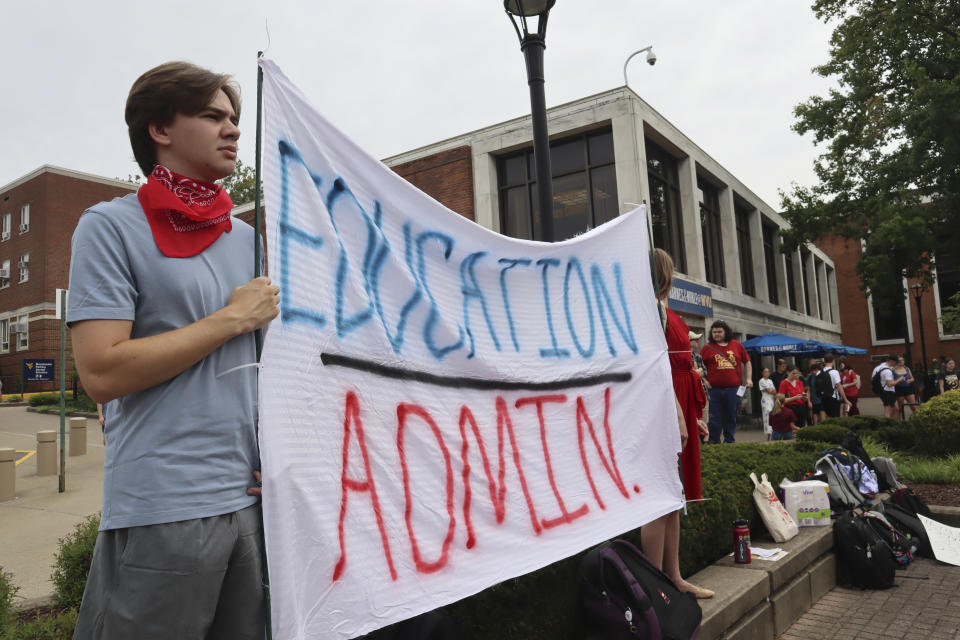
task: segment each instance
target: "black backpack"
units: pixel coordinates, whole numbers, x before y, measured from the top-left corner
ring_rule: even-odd
[[[580,602],[587,624],[607,640],[634,640],[638,638],[686,640],[697,637],[703,613],[693,594],[680,592],[668,577],[648,561],[636,547],[625,540],[618,539],[603,543],[586,554],[581,563]]]
[[[889,370],[889,367],[882,367],[874,373],[872,377],[871,382],[872,391],[879,397],[885,390],[884,386],[882,382],[881,373],[884,370]]]
[[[907,487],[895,491],[891,496],[891,501],[913,515],[924,515],[925,517],[932,518],[932,513],[928,506],[920,497],[915,494],[911,488]]]
[[[821,400],[832,398],[834,393],[834,386],[829,371],[823,370],[816,376],[815,381],[816,391]]]
[[[837,566],[837,584],[854,586],[866,589],[886,589],[893,586],[897,563],[890,547],[877,533],[867,521],[865,516],[857,511],[847,511],[841,513],[833,525],[834,543]]]
[[[866,521],[890,548],[896,561],[899,565],[904,566],[912,562],[917,551],[917,544],[911,536],[894,527],[891,523],[882,513],[874,511],[866,511],[864,514]]]
[[[883,501],[883,513],[891,524],[902,533],[906,535],[913,541],[917,548],[917,555],[928,558],[934,558],[933,550],[923,524],[916,515],[909,512],[891,501]]]

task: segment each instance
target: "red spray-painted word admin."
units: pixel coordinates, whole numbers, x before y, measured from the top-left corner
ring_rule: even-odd
[[[483,439],[474,411],[467,405],[461,406],[458,417],[459,441],[448,444],[430,412],[417,404],[401,403],[396,406],[396,441],[404,495],[404,517],[411,555],[417,571],[426,574],[438,571],[448,563],[457,522],[453,457],[459,455],[462,465],[463,502],[459,509],[466,532],[466,549],[472,549],[477,543],[471,512],[473,497],[469,479],[472,471],[470,460],[479,458],[497,523],[502,524],[506,517],[507,465],[506,447],[510,448],[512,461],[533,534],[538,536],[545,530],[571,523],[589,513],[591,507],[586,503],[575,506],[568,505],[558,488],[547,438],[547,426],[543,411],[546,405],[568,403],[568,398],[563,393],[522,397],[513,403],[516,410],[528,408],[535,409],[539,424],[540,448],[536,455],[542,457],[552,496],[551,504],[536,504],[528,487],[528,480],[507,402],[500,396],[495,398],[496,447],[495,454]],[[331,580],[336,581],[343,575],[348,563],[347,535],[344,530],[348,508],[371,508],[378,528],[386,567],[392,580],[397,580],[394,556],[372,470],[360,403],[356,394],[351,390],[345,395],[342,449],[341,500],[338,525],[339,555]],[[442,507],[448,519],[446,534],[439,548],[425,554],[413,523],[413,504],[410,485],[412,471],[407,462],[405,439],[407,430],[426,426],[437,442],[445,476],[445,503]],[[594,478],[595,472],[606,473],[621,496],[628,500],[630,496],[617,465],[610,428],[611,390],[607,387],[604,392],[604,408],[601,434],[591,419],[581,395],[571,401],[571,410],[575,413],[577,442],[583,470],[597,507],[607,509]],[[350,468],[348,453],[352,442],[356,444],[363,464]],[[588,451],[595,452],[599,465],[593,470],[588,460]],[[358,494],[367,494],[368,499],[352,504]],[[496,455],[496,473],[490,462]]]

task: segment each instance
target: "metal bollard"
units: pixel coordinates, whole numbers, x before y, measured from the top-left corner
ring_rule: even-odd
[[[78,456],[87,454],[87,437],[86,433],[87,423],[87,419],[82,417],[73,417],[69,418],[70,426],[69,456]]]
[[[53,430],[37,431],[37,476],[58,475],[57,445],[57,441],[58,432]]]
[[[11,448],[0,448],[0,501],[12,500],[15,496],[15,449]]]

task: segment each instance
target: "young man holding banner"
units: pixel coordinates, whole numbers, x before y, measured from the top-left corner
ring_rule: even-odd
[[[83,214],[73,238],[68,319],[80,379],[91,398],[108,405],[103,508],[99,534],[74,638],[262,638],[264,634],[259,496],[251,471],[260,467],[256,435],[256,357],[253,333],[278,314],[278,290],[266,277],[254,278],[254,229],[230,217],[232,201],[216,181],[233,172],[236,160],[240,103],[238,89],[227,76],[181,62],[164,64],[143,74],[132,86],[125,110],[133,152],[148,181],[137,193],[93,206]]]

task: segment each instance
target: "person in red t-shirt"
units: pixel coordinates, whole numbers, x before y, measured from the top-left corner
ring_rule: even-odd
[[[854,416],[860,414],[857,403],[860,385],[860,378],[853,368],[849,366],[845,358],[841,358],[838,362],[838,367],[841,377],[841,383],[850,406],[846,415]]]
[[[798,426],[806,426],[809,422],[808,406],[809,400],[800,373],[799,367],[793,366],[788,371],[788,377],[781,382],[778,393],[785,395],[785,404],[796,416]]]
[[[719,444],[722,433],[724,443],[735,443],[736,420],[742,395],[737,393],[741,384],[748,388],[753,387],[752,374],[752,364],[746,351],[740,343],[732,338],[732,331],[725,321],[719,320],[711,324],[709,342],[699,351],[707,370],[707,383],[709,403],[709,444]]]

